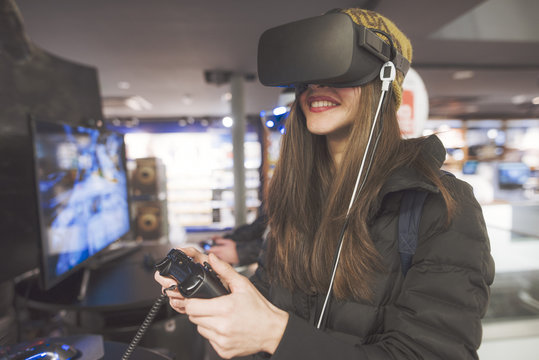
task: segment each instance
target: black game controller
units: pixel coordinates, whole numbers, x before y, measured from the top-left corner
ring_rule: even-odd
[[[193,259],[180,250],[176,249],[171,249],[166,257],[155,265],[156,270],[164,277],[170,277],[176,280],[178,284],[178,289],[182,295],[188,298],[213,298],[230,293],[223,285],[213,270],[206,261],[203,265],[193,261]]]

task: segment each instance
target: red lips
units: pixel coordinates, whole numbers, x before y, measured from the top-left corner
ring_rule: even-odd
[[[314,113],[326,111],[334,108],[340,104],[337,100],[329,96],[324,96],[321,95],[317,96],[310,96],[306,99],[306,103],[307,103],[309,107],[309,111]]]

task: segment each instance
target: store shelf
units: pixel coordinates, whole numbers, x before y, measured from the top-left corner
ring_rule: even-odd
[[[209,229],[215,231],[234,227],[234,181],[232,143],[230,129],[209,129],[205,132],[189,132],[187,128],[184,132],[160,134],[141,134],[145,142],[145,146],[151,153],[139,154],[143,156],[152,156],[160,158],[166,166],[166,180],[168,213],[170,226],[181,226],[188,232],[198,229]],[[246,132],[245,153],[245,180],[248,216],[256,211],[260,205],[259,193],[260,181],[259,169],[262,162],[261,144],[254,132]],[[128,134],[131,139],[127,143],[136,144],[136,138],[139,134]]]

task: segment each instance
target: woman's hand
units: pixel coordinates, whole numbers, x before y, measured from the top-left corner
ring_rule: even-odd
[[[277,308],[263,297],[247,278],[239,274],[227,263],[210,254],[209,262],[213,269],[228,286],[231,294],[211,299],[185,299],[185,311],[191,321],[198,326],[199,333],[207,339],[221,357],[226,358],[251,354],[262,351],[273,353],[278,346],[288,321],[288,313]]]
[[[209,263],[221,280],[231,290],[230,294],[211,299],[184,298],[176,291],[167,291],[171,300],[171,305],[176,311],[187,314],[191,322],[197,325],[199,333],[208,340],[219,355],[223,358],[248,355],[262,351],[272,354],[276,349],[281,339],[288,321],[288,313],[277,308],[263,297],[247,278],[239,274],[227,263],[210,254]],[[164,288],[174,284],[173,280],[163,278],[157,274],[156,279]],[[193,256],[192,249],[190,249],[188,255]]]
[[[173,285],[177,285],[177,282],[173,279],[169,277],[162,277],[157,270],[154,275],[155,280],[162,286],[162,292],[167,294],[169,298],[169,302],[171,307],[175,310],[180,313],[185,314],[184,304],[185,298],[177,289],[173,290],[166,290]],[[204,254],[192,247],[187,248],[181,248],[180,250],[192,258],[195,262],[199,263],[203,263],[208,260],[208,256]]]

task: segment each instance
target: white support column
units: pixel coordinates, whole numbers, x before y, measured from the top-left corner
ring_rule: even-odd
[[[232,96],[231,105],[231,110],[233,121],[232,131],[233,153],[234,193],[234,202],[235,226],[245,225],[247,216],[246,201],[245,172],[245,159],[244,148],[246,125],[246,121],[244,101],[244,77],[240,74],[233,74],[231,78],[231,92]]]

